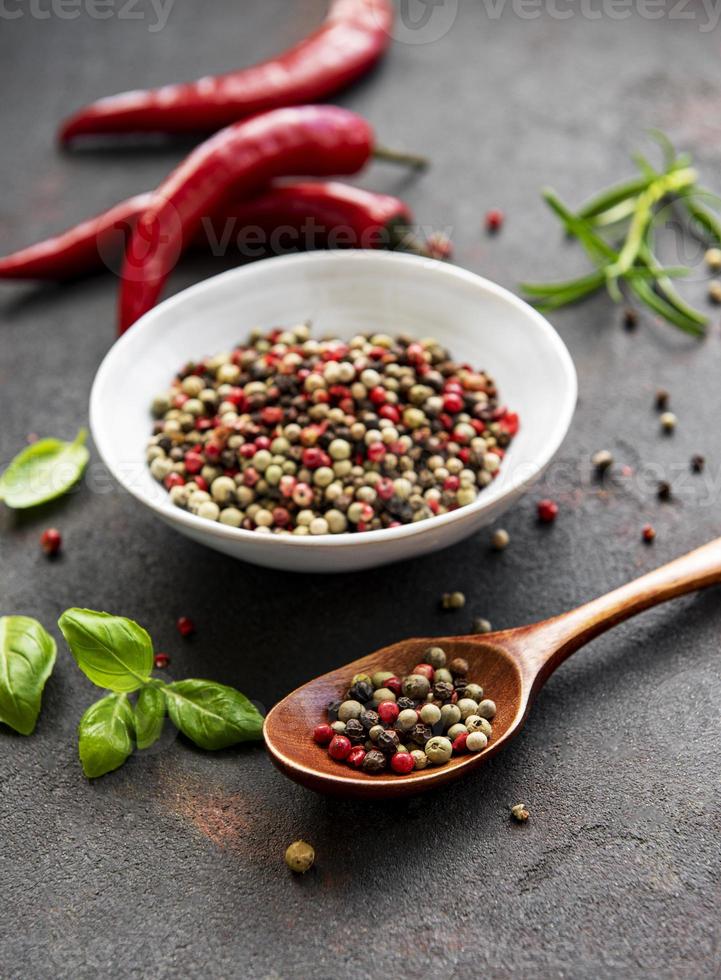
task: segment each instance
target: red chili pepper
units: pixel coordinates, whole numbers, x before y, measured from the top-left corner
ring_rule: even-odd
[[[165,86],[161,89],[128,92],[102,99],[78,111],[62,125],[59,136],[63,143],[80,136],[115,133],[212,131],[253,114],[276,108],[322,100],[366,74],[390,44],[394,13],[391,0],[333,0],[327,18],[321,27],[290,50],[264,63],[216,77],[206,77],[194,82]]]
[[[218,214],[203,217],[200,229],[191,244],[195,247],[224,249],[233,241],[240,241],[244,230],[259,230],[269,248],[296,245],[303,249],[323,245],[368,248],[397,247],[415,252],[418,246],[408,230],[414,215],[401,199],[336,182],[306,181],[273,185],[260,195],[219,210]],[[135,196],[59,235],[0,258],[0,279],[32,279],[58,281],[80,277],[118,263],[139,215],[150,205],[152,193]],[[273,238],[276,231],[280,235],[276,243]]]
[[[296,174],[328,175],[335,173],[356,173],[373,154],[374,138],[370,125],[358,115],[334,106],[303,106],[275,110],[235,124],[218,133],[194,150],[154,193],[151,205],[138,220],[126,254],[122,275],[119,328],[122,333],[155,304],[184,244],[194,238],[200,228],[203,215],[215,213],[228,198],[253,195],[275,178]]]

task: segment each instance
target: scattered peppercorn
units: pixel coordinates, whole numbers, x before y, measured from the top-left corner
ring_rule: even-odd
[[[512,817],[518,822],[526,822],[529,818],[530,814],[526,807],[522,802],[513,806],[511,810]]]
[[[638,314],[636,310],[631,307],[626,307],[623,312],[623,326],[628,332],[635,330],[638,324]]]
[[[433,232],[426,238],[426,251],[431,258],[442,260],[449,260],[453,255],[453,245],[449,236],[442,232]]]
[[[464,594],[460,592],[455,592],[451,593],[444,593],[441,599],[441,605],[443,609],[450,610],[454,610],[462,608],[465,606],[466,599]]]
[[[656,537],[656,532],[652,525],[646,524],[642,529],[642,538],[644,542],[649,543],[653,542]]]
[[[672,495],[672,489],[671,484],[667,481],[663,480],[658,483],[657,492],[658,499],[662,501],[668,501]]]
[[[60,550],[62,543],[62,538],[60,532],[54,528],[50,528],[41,533],[40,542],[42,550],[50,557],[57,555]]]
[[[559,510],[558,506],[553,500],[545,499],[538,502],[537,507],[537,512],[538,518],[541,523],[552,523],[556,520]]]
[[[312,846],[304,841],[296,841],[288,847],[285,853],[285,861],[290,870],[298,874],[303,874],[310,870],[314,863],[315,857],[315,852]]]
[[[671,412],[664,412],[660,418],[661,427],[666,434],[670,434],[674,432],[677,426],[677,418],[675,414]]]
[[[475,617],[472,623],[472,632],[482,634],[491,633],[493,628],[490,621],[482,617]]]
[[[721,304],[721,281],[717,280],[710,280],[708,287],[708,295],[710,300],[715,304]]]
[[[446,668],[446,653],[441,647],[430,647],[423,654],[424,660],[402,677],[381,669],[372,675],[357,675],[352,678],[350,690],[355,690],[359,698],[330,702],[327,709],[328,723],[319,723],[311,733],[315,743],[325,747],[331,758],[368,773],[377,773],[388,769],[400,776],[433,765],[444,765],[454,754],[483,751],[493,731],[490,721],[496,714],[496,703],[486,698],[481,685],[467,679],[469,665],[465,658],[455,657]],[[400,686],[398,700],[386,686],[394,681]]]
[[[504,212],[499,209],[490,209],[485,216],[485,222],[486,230],[490,233],[496,233],[502,228],[505,218]]]
[[[195,633],[196,628],[194,623],[188,616],[180,616],[176,622],[176,627],[181,636],[187,637]]]
[[[495,383],[489,375],[454,361],[438,341],[368,333],[347,340],[311,338],[308,325],[302,324],[290,330],[253,331],[245,345],[185,367],[176,376],[169,390],[154,400],[152,410],[157,421],[145,455],[153,478],[164,484],[174,505],[227,526],[267,534],[320,535],[372,531],[426,520],[470,504],[497,478],[505,451],[519,429],[518,415],[501,406]]]
[[[670,393],[665,389],[662,388],[657,390],[655,397],[655,406],[658,411],[662,412],[666,410],[670,403]]]
[[[692,472],[698,474],[703,472],[705,467],[705,456],[697,454],[692,457],[691,462],[691,468]]]
[[[721,250],[717,247],[711,247],[706,252],[704,258],[708,268],[712,271],[717,271],[721,270]]]
[[[156,669],[166,669],[170,665],[171,659],[169,655],[164,653],[157,653],[154,657],[154,665]]]
[[[609,450],[601,450],[594,454],[591,461],[594,468],[599,475],[603,475],[613,464],[614,460],[613,456]]]
[[[497,529],[492,536],[491,542],[493,550],[498,551],[502,551],[506,549],[510,542],[510,534],[504,529]]]

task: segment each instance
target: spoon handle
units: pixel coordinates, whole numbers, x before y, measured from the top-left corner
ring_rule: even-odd
[[[605,631],[645,610],[679,596],[721,583],[721,537],[631,582],[572,611],[544,622],[542,631],[545,641],[532,657],[540,682],[546,679],[567,657]]]

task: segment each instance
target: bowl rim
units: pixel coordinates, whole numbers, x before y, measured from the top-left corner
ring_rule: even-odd
[[[171,296],[146,313],[110,347],[97,370],[90,393],[89,422],[93,440],[102,460],[120,486],[166,521],[176,522],[219,539],[271,547],[316,548],[337,548],[394,541],[426,534],[469,518],[508,496],[517,495],[534,483],[556,454],[567,434],[576,408],[578,389],[577,373],[569,351],[554,327],[536,310],[507,289],[475,273],[456,265],[406,253],[376,250],[334,249],[270,257],[225,271],[193,285]],[[546,442],[543,454],[535,459],[533,468],[518,473],[502,491],[494,494],[492,485],[472,503],[445,514],[395,528],[312,536],[263,534],[210,521],[164,502],[155,501],[140,487],[124,479],[117,471],[104,447],[106,441],[103,421],[102,389],[112,375],[117,352],[134,343],[142,332],[156,328],[155,319],[194,298],[213,291],[222,283],[251,277],[272,261],[280,276],[289,267],[308,265],[330,261],[337,262],[340,258],[349,261],[379,262],[391,266],[412,265],[425,266],[431,274],[472,285],[492,295],[523,313],[535,326],[555,353],[563,370],[566,382],[560,410]]]

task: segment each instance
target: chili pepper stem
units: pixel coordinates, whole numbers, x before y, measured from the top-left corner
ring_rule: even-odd
[[[422,155],[395,150],[387,147],[376,145],[373,152],[373,157],[377,160],[396,164],[420,171],[427,169],[430,164],[429,159]]]

